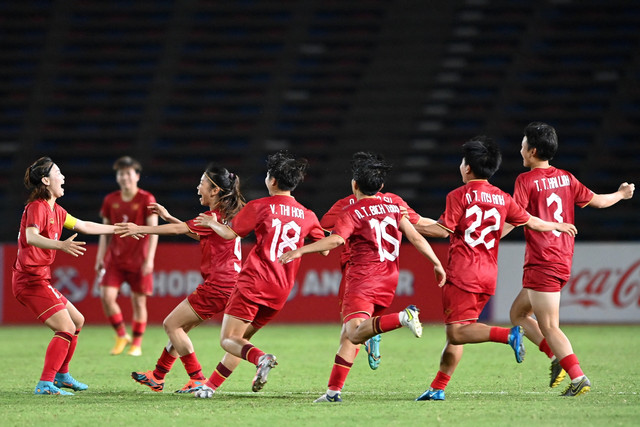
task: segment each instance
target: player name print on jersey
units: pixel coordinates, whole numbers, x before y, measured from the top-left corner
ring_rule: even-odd
[[[377,204],[375,205],[364,206],[359,208],[354,211],[358,219],[361,219],[367,217],[389,213],[398,213],[401,211],[397,205],[387,204]]]
[[[489,203],[496,205],[505,206],[505,199],[503,195],[499,194],[495,194],[482,191],[473,190],[465,194],[466,199],[469,204],[480,201],[480,202]]]
[[[566,175],[558,175],[560,176],[549,177],[538,180],[533,181],[536,186],[538,192],[539,191],[557,189],[557,188],[570,186],[570,178]]]
[[[278,214],[291,217],[296,218],[304,219],[305,218],[303,209],[293,206],[281,204],[276,205],[274,204],[270,204],[270,209],[272,214]]]

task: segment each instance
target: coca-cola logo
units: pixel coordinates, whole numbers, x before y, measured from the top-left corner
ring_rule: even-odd
[[[615,308],[625,308],[635,306],[640,307],[640,260],[636,260],[628,268],[620,267],[610,267],[596,268],[586,267],[573,273],[563,290],[564,301],[561,305],[581,305],[585,307],[604,307],[611,306]]]

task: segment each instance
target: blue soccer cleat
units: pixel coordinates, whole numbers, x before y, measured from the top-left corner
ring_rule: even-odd
[[[70,373],[60,374],[62,373],[57,373],[54,380],[54,385],[59,388],[67,388],[71,389],[75,391],[83,391],[88,389],[88,385],[85,384],[78,381],[71,376]]]
[[[508,344],[513,348],[515,355],[517,363],[522,363],[525,357],[526,352],[525,350],[523,336],[523,330],[521,326],[514,326],[510,331],[508,338]]]
[[[39,381],[34,390],[34,394],[39,395],[73,395],[73,393],[62,390],[54,385],[53,382],[47,381]]]
[[[444,390],[440,389],[434,389],[430,387],[428,390],[427,390],[416,399],[416,401],[422,401],[433,400],[444,401],[445,399],[445,394]]]
[[[365,342],[365,348],[368,355],[368,362],[371,369],[375,370],[379,367],[381,355],[380,354],[379,344],[381,340],[381,335],[376,335]]]

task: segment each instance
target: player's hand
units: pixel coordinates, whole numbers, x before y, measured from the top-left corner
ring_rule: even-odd
[[[443,287],[446,281],[446,273],[442,265],[438,265],[440,266],[434,266],[434,271],[436,278],[439,287]]]
[[[618,190],[622,195],[622,200],[630,199],[633,195],[635,188],[635,184],[631,183],[632,184],[625,182],[620,185],[620,186]]]
[[[557,223],[556,230],[560,232],[568,234],[573,237],[578,233],[577,229],[574,224],[566,223]]]
[[[157,215],[164,220],[170,216],[170,215],[167,209],[163,206],[158,203],[155,203],[155,202],[148,205],[147,208],[150,214],[155,214]]]
[[[281,264],[285,264],[296,259],[301,257],[302,255],[298,249],[294,250],[292,250],[282,254],[278,260]]]
[[[208,215],[204,213],[200,213],[198,217],[194,220],[194,224],[198,226],[214,228],[212,227],[219,223],[217,220],[217,216],[215,213],[211,215]]]
[[[138,225],[133,223],[115,223],[115,229],[114,234],[119,234],[121,238],[124,237],[132,237],[137,240],[140,240],[140,238],[144,237],[144,234],[141,234],[138,229]]]
[[[87,249],[83,246],[87,243],[82,241],[77,241],[73,240],[79,235],[76,233],[72,235],[72,236],[65,240],[60,242],[61,245],[60,250],[69,254],[76,257],[83,255],[86,250]]]

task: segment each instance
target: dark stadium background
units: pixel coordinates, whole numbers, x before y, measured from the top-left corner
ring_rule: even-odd
[[[151,191],[177,218],[190,219],[200,211],[195,188],[207,162],[216,161],[240,175],[247,199],[266,196],[263,181],[266,155],[283,147],[310,160],[309,176],[294,195],[320,216],[349,190],[348,160],[355,150],[382,152],[396,166],[386,188],[404,197],[423,216],[437,217],[444,210],[444,196],[459,184],[460,144],[476,134],[490,135],[500,143],[504,157],[503,166],[491,182],[511,193],[516,175],[524,171],[519,154],[522,130],[529,121],[545,121],[557,127],[561,147],[554,165],[569,169],[585,184],[600,194],[615,191],[621,181],[640,183],[640,1],[529,1],[481,0],[393,1],[381,0],[333,1],[272,0],[268,1],[143,0],[135,1],[3,1],[0,9],[0,241],[14,242],[26,193],[21,183],[25,168],[39,156],[48,154],[59,164],[67,180],[60,204],[76,217],[99,221],[98,212],[104,194],[117,189],[111,165],[119,155],[130,154],[145,166],[140,186]],[[580,240],[640,240],[639,195],[634,200],[622,202],[604,212],[589,208],[576,214]]]

